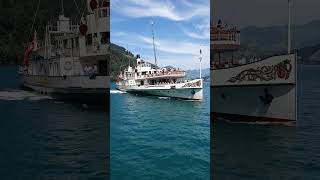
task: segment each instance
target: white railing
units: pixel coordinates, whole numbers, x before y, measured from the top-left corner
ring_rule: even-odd
[[[175,77],[177,76],[182,77],[186,75],[185,71],[168,71],[166,72],[159,72],[152,74],[141,75],[137,76],[139,79],[147,78],[162,77]]]
[[[74,32],[79,32],[79,25],[71,25],[70,27],[70,31],[76,33]]]

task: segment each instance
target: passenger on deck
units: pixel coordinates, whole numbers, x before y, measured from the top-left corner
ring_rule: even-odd
[[[98,68],[96,64],[94,64],[93,69],[93,74],[98,74]]]
[[[89,74],[89,66],[86,64],[84,68],[84,74],[87,75]]]
[[[91,75],[93,71],[93,70],[92,66],[88,66],[87,71],[88,75]]]
[[[93,41],[93,45],[96,46],[96,50],[99,51],[100,49],[100,44],[97,37],[97,34],[94,34]]]

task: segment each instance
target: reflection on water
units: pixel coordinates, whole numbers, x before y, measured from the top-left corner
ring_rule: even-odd
[[[46,96],[39,94],[35,92],[22,90],[18,89],[6,89],[8,90],[4,90],[0,91],[0,100],[9,100],[13,101],[20,100],[32,100],[32,101],[48,99],[53,99],[49,96]]]

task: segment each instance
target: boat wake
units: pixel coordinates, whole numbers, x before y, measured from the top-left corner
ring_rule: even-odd
[[[158,97],[158,99],[172,99],[169,97]]]
[[[161,97],[157,97],[158,99],[165,100],[176,100],[188,102],[202,102],[200,100],[190,99],[186,99],[171,97],[163,97],[159,96]]]
[[[124,94],[125,92],[118,90],[110,90],[110,94]]]
[[[14,101],[25,100],[35,101],[42,100],[52,99],[52,97],[38,94],[38,93],[28,91],[20,90],[3,90],[5,91],[0,91],[0,100]]]

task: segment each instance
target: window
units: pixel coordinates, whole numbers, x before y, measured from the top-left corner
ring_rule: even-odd
[[[102,32],[101,35],[101,44],[109,44],[110,34],[110,32]]]
[[[78,48],[79,46],[79,37],[76,37],[75,40],[75,47]]]
[[[55,63],[55,75],[58,76],[59,74],[59,67],[58,63]]]
[[[49,75],[52,76],[53,72],[52,74],[53,70],[52,67],[52,63],[49,63]]]
[[[103,8],[101,11],[101,17],[109,17],[110,16],[110,12],[109,8]]]
[[[67,40],[66,38],[64,41],[63,39],[63,42],[64,46],[62,47],[67,48],[67,43],[68,45]]]
[[[71,38],[71,48],[74,48],[74,40],[75,39]]]
[[[88,34],[86,37],[86,44],[88,45],[92,45],[92,34]]]
[[[102,5],[104,7],[110,7],[110,2],[106,0],[105,0]]]

